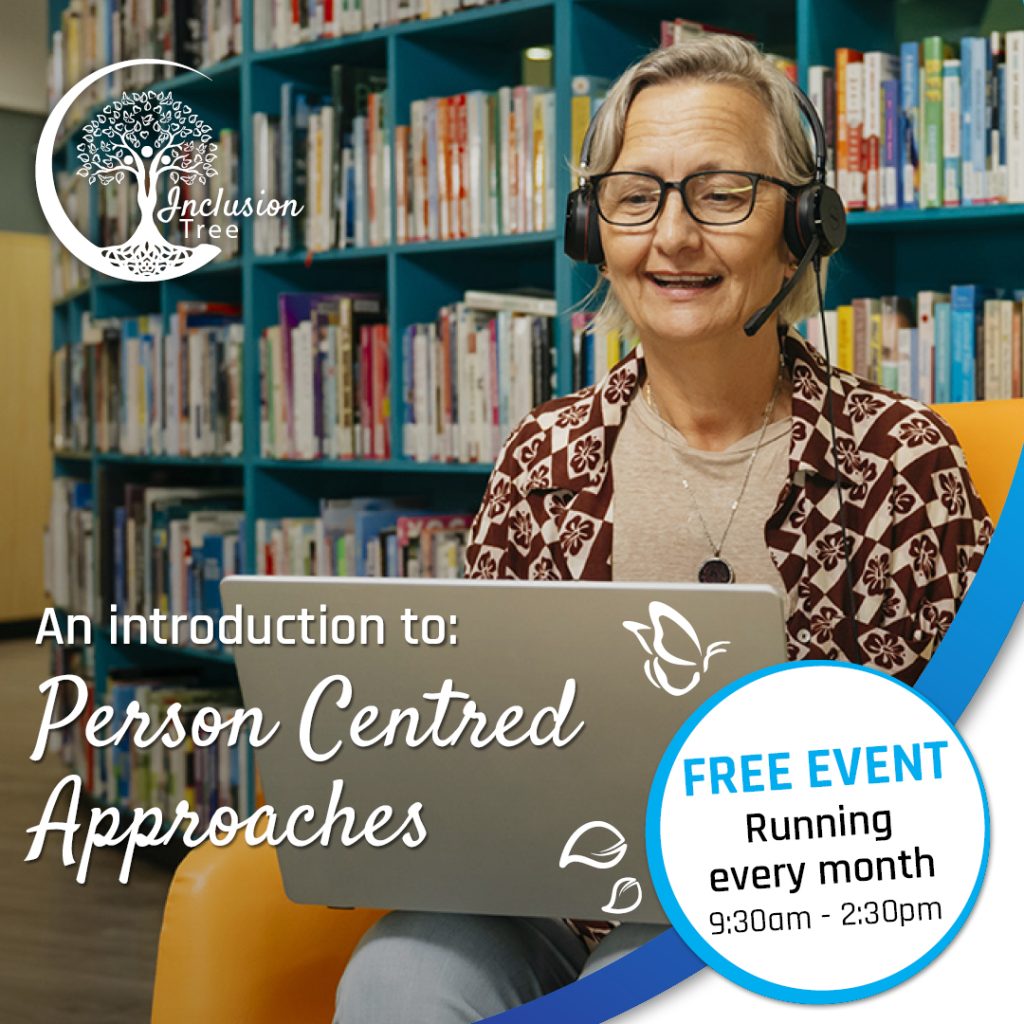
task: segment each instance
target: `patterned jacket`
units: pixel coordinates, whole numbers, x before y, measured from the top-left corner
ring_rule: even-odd
[[[838,458],[842,472],[861,661],[911,684],[916,681],[963,599],[990,538],[992,525],[969,477],[962,452],[950,427],[926,406],[842,371],[835,371],[832,380]],[[610,457],[625,410],[646,375],[642,353],[638,347],[596,385],[538,407],[519,424],[501,449],[466,549],[469,578],[611,580],[614,503]],[[780,575],[786,606],[789,660],[826,659],[858,660],[848,617],[849,607],[826,398],[827,374],[823,359],[792,333],[782,341],[793,388],[788,480],[764,529],[768,552]]]

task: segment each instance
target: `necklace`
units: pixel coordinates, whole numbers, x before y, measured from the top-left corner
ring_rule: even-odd
[[[682,477],[683,486],[690,498],[704,534],[713,554],[702,562],[698,570],[698,581],[702,583],[731,583],[735,581],[735,574],[731,565],[721,554],[737,511],[745,493],[757,454],[762,445],[781,386],[784,368],[783,357],[780,351],[779,369],[772,394],[764,409],[759,437],[747,463],[741,487],[737,496],[731,505],[728,519],[720,539],[716,545],[687,479]],[[663,440],[668,443],[664,420],[653,397],[650,382],[646,381],[643,388],[643,395],[648,406],[659,418]]]

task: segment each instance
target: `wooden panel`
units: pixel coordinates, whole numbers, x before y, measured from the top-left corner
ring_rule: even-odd
[[[0,447],[0,606],[0,622],[39,617],[45,604],[43,586],[43,531],[48,515],[51,469],[49,442],[48,379],[51,344],[50,275],[50,238],[46,235],[0,232]]]

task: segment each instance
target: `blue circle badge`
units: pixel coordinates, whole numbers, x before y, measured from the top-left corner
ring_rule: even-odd
[[[801,1003],[832,1003],[868,996],[896,985],[923,968],[953,939],[972,907],[982,882],[988,849],[988,814],[983,788],[973,758],[955,729],[929,702],[909,688],[875,671],[831,662],[790,664],[749,677],[722,691],[693,715],[672,741],[656,773],[647,814],[647,849],[657,894],[674,927],[693,952],[726,977],[760,994]]]

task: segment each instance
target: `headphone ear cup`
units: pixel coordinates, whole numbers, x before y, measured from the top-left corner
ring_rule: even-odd
[[[830,256],[842,246],[846,235],[846,219],[845,208],[839,194],[832,188],[819,182],[803,186],[787,203],[784,219],[784,238],[790,250],[797,259],[801,259],[816,236],[818,240],[820,256]]]
[[[791,253],[799,260],[804,256],[815,234],[816,206],[819,185],[811,184],[801,188],[796,194],[790,197],[785,209],[783,229],[784,238]]]
[[[604,261],[603,247],[601,242],[598,215],[588,186],[584,186],[571,191],[567,199],[566,216],[564,234],[564,251],[572,260],[593,264],[599,264]]]

